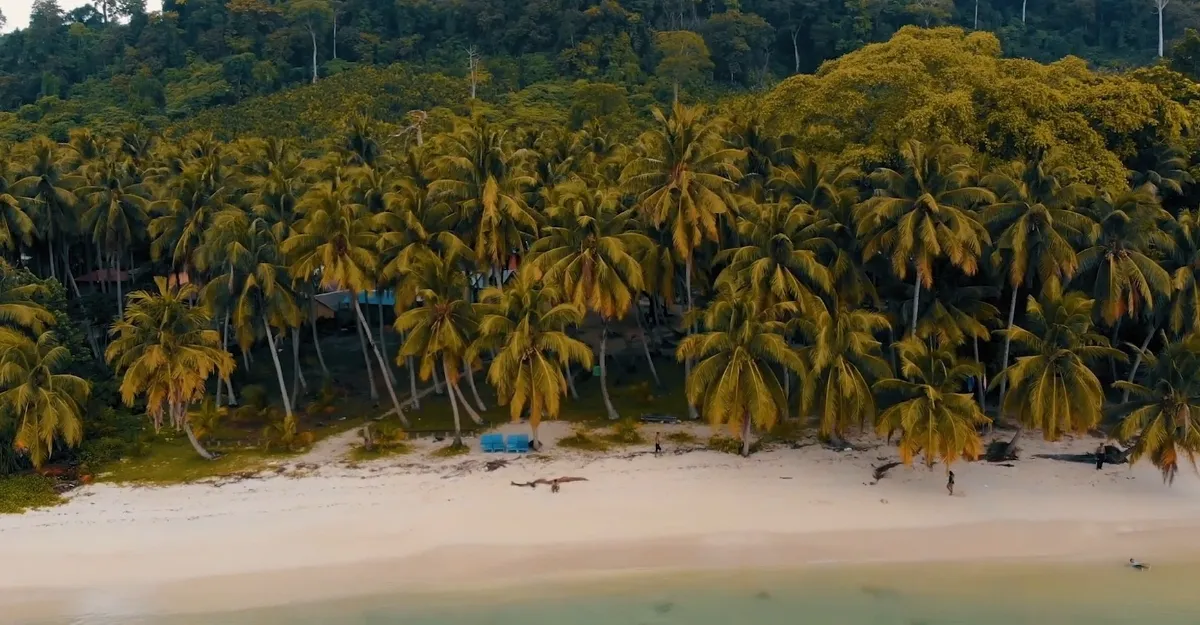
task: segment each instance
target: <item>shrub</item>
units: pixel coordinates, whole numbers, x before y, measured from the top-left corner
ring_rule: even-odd
[[[603,440],[595,436],[586,426],[580,425],[575,425],[573,434],[558,441],[559,446],[587,451],[606,451],[609,445]]]
[[[645,440],[641,433],[641,424],[630,416],[622,419],[613,425],[611,433],[605,437],[605,440],[612,443],[626,445],[632,445],[645,443]]]

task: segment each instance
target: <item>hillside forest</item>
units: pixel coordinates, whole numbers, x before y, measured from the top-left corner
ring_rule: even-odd
[[[710,46],[690,31],[656,31],[655,37],[684,39],[658,63],[664,87],[657,95],[598,80],[560,81],[492,97],[471,74],[436,79],[405,65],[354,68],[297,88],[213,108],[162,127],[139,121],[42,133],[41,120],[17,125],[30,135],[0,145],[0,394],[0,466],[7,473],[101,454],[88,440],[109,439],[132,418],[154,431],[180,431],[200,457],[213,457],[204,442],[227,406],[246,399],[245,375],[253,365],[269,372],[269,401],[278,415],[263,436],[287,449],[307,444],[300,413],[330,384],[329,333],[317,322],[322,298],[341,291],[356,373],[383,421],[399,429],[439,401],[453,413],[453,443],[484,408],[480,388],[533,428],[560,415],[589,384],[601,392],[595,411],[614,420],[627,416],[610,395],[613,329],[633,328],[637,355],[658,387],[677,366],[682,413],[726,426],[748,454],[754,437],[789,423],[836,442],[871,430],[896,445],[902,461],[935,464],[1015,454],[1021,437],[1103,433],[1130,462],[1149,461],[1170,481],[1200,450],[1200,196],[1195,185],[1197,84],[1168,61],[1124,71],[1097,71],[1075,56],[1047,64],[1004,56],[1001,39],[992,33],[907,26],[882,43],[870,44],[761,91],[712,95],[691,52]],[[1015,428],[989,447],[982,436],[995,425]]]

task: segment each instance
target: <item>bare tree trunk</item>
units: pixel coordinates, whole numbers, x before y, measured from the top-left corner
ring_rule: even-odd
[[[118,318],[123,317],[123,299],[121,274],[120,263],[120,253],[112,255],[114,258],[116,287],[118,310]]]
[[[457,383],[452,386],[454,393],[465,409],[472,421],[478,424],[484,423],[481,417],[470,405],[463,392],[460,384]]]
[[[455,434],[454,445],[458,446],[462,445],[461,432],[461,423],[459,411],[455,394],[452,389],[448,394],[450,399],[454,420]],[[449,386],[453,387],[451,370],[449,365],[445,358],[443,358],[443,368],[446,379]]]
[[[1128,377],[1127,382],[1131,384],[1134,382],[1136,375],[1149,344],[1154,336],[1156,329],[1152,326],[1147,336],[1139,348],[1136,355]],[[1128,402],[1130,393],[1129,388],[1122,391],[1122,403]]]
[[[78,300],[81,296],[80,290],[73,275],[70,265],[70,259],[69,255],[70,245],[64,245],[63,250],[63,261],[64,273],[68,280],[70,287]]]
[[[337,33],[338,29],[337,12],[337,8],[335,4],[332,13],[333,34],[332,43],[332,59],[337,60]]]
[[[416,372],[414,365],[414,360],[412,356],[406,356],[406,368],[408,372],[410,384],[410,391],[411,397],[410,401],[413,409],[420,409],[420,396],[418,392]],[[402,333],[400,339],[402,347],[406,342],[406,336]]]
[[[267,337],[270,352],[275,369],[287,418],[293,418],[292,404],[288,394],[288,390],[284,380],[283,374],[274,339],[272,329],[265,311],[262,316],[262,320]]]
[[[317,42],[314,27],[310,24],[308,28],[312,44],[312,83],[316,84],[318,77],[317,48]]]
[[[1170,0],[1156,0],[1155,5],[1157,9],[1158,29],[1158,57],[1162,58],[1164,55],[1163,14],[1163,11]]]
[[[438,372],[436,366],[432,370],[433,387],[436,394],[443,394],[442,386],[441,382],[439,378]]]
[[[914,273],[914,292],[912,308],[911,328],[910,329],[912,336],[916,336],[921,284],[919,268]]]
[[[328,379],[330,374],[324,358],[320,343],[317,327],[317,321],[318,317],[317,313],[315,295],[310,300],[310,309],[311,331],[320,366],[322,370],[323,378]]]
[[[464,359],[463,366],[463,373],[467,380],[476,403],[480,411],[486,411],[487,407],[481,399],[477,390],[476,384],[474,380],[474,373],[472,369]]]
[[[978,16],[979,4],[978,0],[975,0],[974,11],[973,30],[978,30]]]
[[[800,60],[798,48],[798,37],[799,27],[793,27],[790,32],[793,45],[794,59],[795,64],[794,69],[794,73],[800,73]]]
[[[986,380],[986,374],[981,364],[979,354],[978,337],[973,337],[973,347],[975,363],[980,369],[980,375],[977,379],[978,393],[978,400],[980,404],[982,412],[986,413],[986,396],[985,392]]]
[[[195,435],[190,425],[190,422],[185,418],[183,421],[183,429],[195,451],[203,458],[207,460],[214,460],[216,456],[204,448]]]
[[[370,399],[374,402],[378,402],[378,393],[375,378],[373,374],[373,366],[364,335],[364,329],[361,317],[356,315],[355,324],[359,334],[360,344],[367,370],[367,375],[370,386]],[[352,296],[352,300],[357,307],[356,294]]]
[[[1011,334],[1014,324],[1019,288],[1014,286],[1010,301],[1006,327],[1008,332],[1006,334],[1002,354],[1001,371],[1007,369],[1009,358],[1011,342]],[[1007,388],[1007,375],[1001,379],[999,394],[999,409],[1001,413],[1003,412],[1004,400]]]
[[[1027,0],[1022,0],[1021,16],[1021,20],[1023,24],[1026,22],[1026,16]]]
[[[565,366],[566,378],[569,392],[572,398],[578,400],[578,394],[574,382],[574,374],[573,374],[570,362],[568,361]]]
[[[656,387],[661,387],[661,382],[651,355],[648,346],[645,327],[642,321],[642,315],[639,302],[634,302],[635,317],[639,330],[644,354],[650,369]]]
[[[693,330],[690,317],[693,309],[693,298],[691,284],[691,280],[693,260],[689,254],[685,264],[685,286],[687,302],[687,318],[686,322],[687,327],[686,332],[689,337]],[[699,420],[699,415],[695,406],[689,400],[688,405],[689,416],[691,420]],[[685,381],[690,378],[692,366],[691,358],[687,358],[684,363],[685,365]]]
[[[228,353],[228,346],[229,312],[226,309],[224,319],[222,337],[222,349]],[[228,405],[232,407],[238,404],[229,376],[225,376],[223,380],[226,386],[228,393]],[[219,378],[218,385],[223,381]]]
[[[370,334],[365,322],[361,308],[358,303],[357,297],[353,297],[352,302],[358,317],[363,323],[367,338],[375,354],[381,368],[386,371],[387,365],[385,360],[377,345]],[[390,374],[382,376],[384,384],[392,401],[395,410],[400,420],[405,427],[409,427],[409,422],[405,416],[390,379]]]
[[[608,327],[608,319],[603,317],[602,334],[600,340],[600,354],[599,358],[600,374],[600,378],[603,400],[610,420],[616,420],[621,417],[613,405],[610,398],[607,385],[607,371],[606,354]]]
[[[307,384],[301,370],[299,354],[299,328],[292,328],[293,375],[291,403],[294,406],[298,405],[301,388],[307,391]]]

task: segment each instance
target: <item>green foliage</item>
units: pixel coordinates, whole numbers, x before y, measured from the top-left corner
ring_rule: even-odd
[[[557,443],[558,446],[585,451],[600,452],[609,450],[609,444],[602,438],[594,434],[589,427],[579,424],[574,427],[571,435],[561,438]]]
[[[456,457],[470,453],[470,447],[460,442],[440,447],[429,453],[431,457],[444,459]]]
[[[642,428],[640,423],[635,419],[631,417],[624,417],[612,426],[611,432],[603,439],[608,442],[621,445],[637,445],[644,444],[646,440],[642,433]]]
[[[0,478],[0,514],[19,514],[27,510],[52,506],[62,503],[64,500],[55,489],[55,484],[52,478],[35,475],[24,475],[20,476]]]

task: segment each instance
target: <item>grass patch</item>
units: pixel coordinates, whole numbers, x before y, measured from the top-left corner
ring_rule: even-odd
[[[694,445],[700,442],[698,438],[690,432],[684,431],[676,431],[667,434],[665,438],[668,442],[680,445]]]
[[[54,488],[54,479],[37,475],[24,475],[15,477],[0,479],[0,514],[19,514],[31,509],[47,507],[57,505],[65,501]]]
[[[414,449],[406,443],[395,443],[386,445],[378,445],[369,450],[364,447],[355,447],[348,455],[348,459],[354,462],[362,462],[374,460],[411,453]]]
[[[451,444],[434,450],[428,454],[432,457],[439,458],[452,458],[470,453],[470,447],[465,444],[456,445],[452,443]]]
[[[646,439],[642,436],[641,429],[639,422],[630,417],[626,417],[613,425],[610,432],[602,437],[603,441],[615,445],[637,445],[646,443]]]
[[[226,476],[265,469],[273,461],[288,456],[284,454],[269,454],[257,447],[239,448],[224,448],[213,446],[210,451],[224,454],[212,461],[201,458],[190,445],[184,435],[173,438],[161,437],[151,442],[146,452],[138,457],[123,459],[103,466],[96,474],[97,481],[115,483],[166,484],[185,483],[209,478]]]
[[[585,451],[596,452],[601,452],[609,450],[609,444],[604,438],[594,435],[587,427],[581,426],[576,426],[572,435],[563,438],[558,441],[557,445],[563,447]]]

